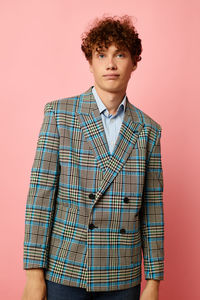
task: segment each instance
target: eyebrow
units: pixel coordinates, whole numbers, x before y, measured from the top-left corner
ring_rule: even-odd
[[[127,52],[127,50],[125,49],[120,48],[122,49],[117,49],[113,52],[115,53],[120,52]],[[105,52],[108,50],[106,49],[107,50],[103,49],[98,49],[94,51],[96,52],[94,53]]]

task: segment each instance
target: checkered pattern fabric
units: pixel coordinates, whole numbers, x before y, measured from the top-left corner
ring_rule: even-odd
[[[61,284],[85,288],[89,291],[111,291],[129,288],[141,283],[141,263],[143,254],[144,261],[145,279],[164,279],[164,246],[163,191],[163,176],[160,147],[161,126],[146,114],[129,102],[128,98],[123,120],[113,153],[110,155],[101,117],[91,87],[87,91],[77,96],[51,101],[45,105],[43,123],[39,134],[35,156],[31,172],[30,185],[26,204],[24,250],[23,264],[24,269],[39,268],[44,268],[46,279]]]

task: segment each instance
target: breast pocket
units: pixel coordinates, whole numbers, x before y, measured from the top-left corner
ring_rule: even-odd
[[[116,179],[117,183],[121,184],[121,187],[124,192],[127,196],[128,197],[137,197],[142,195],[143,191],[143,187],[145,178],[146,164],[146,148],[145,148],[139,147],[141,148],[134,148],[131,153],[127,160],[124,164],[119,173],[117,174]]]

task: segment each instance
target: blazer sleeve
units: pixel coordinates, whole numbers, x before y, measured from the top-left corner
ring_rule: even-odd
[[[151,279],[160,280],[164,279],[164,225],[163,202],[163,174],[161,158],[161,150],[160,143],[161,133],[161,129],[159,129],[153,144],[152,145],[147,165],[143,195],[143,200],[142,207],[140,213],[141,229],[141,233],[142,247],[144,263],[145,279]]]
[[[59,135],[56,123],[55,114],[50,101],[44,108],[44,116],[42,125],[39,134],[35,156],[31,171],[30,182],[26,205],[25,220],[24,252],[23,259],[23,269],[38,268],[47,268],[48,262],[47,256],[48,252],[49,241],[55,201],[57,191],[59,175]]]

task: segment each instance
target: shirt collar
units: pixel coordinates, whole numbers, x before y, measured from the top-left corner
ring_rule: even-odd
[[[93,86],[92,91],[93,94],[97,103],[98,109],[99,107],[100,115],[104,110],[108,110],[107,109],[106,107],[97,93],[96,88],[95,90],[95,86]],[[125,110],[126,104],[126,95],[125,95],[122,101],[118,107],[117,112],[118,115],[119,109],[124,110]]]

